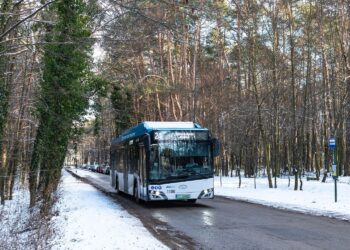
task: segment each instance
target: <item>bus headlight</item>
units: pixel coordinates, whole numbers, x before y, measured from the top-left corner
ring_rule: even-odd
[[[198,198],[213,198],[214,196],[214,189],[212,188],[208,189],[206,189],[201,192]]]
[[[161,191],[157,190],[149,190],[149,198],[152,200],[166,200],[168,199],[166,195]]]

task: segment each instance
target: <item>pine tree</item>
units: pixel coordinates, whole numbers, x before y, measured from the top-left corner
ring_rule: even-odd
[[[37,105],[37,113],[39,121],[39,125],[32,156],[30,180],[30,192],[31,196],[30,203],[31,207],[35,204],[36,198],[42,198],[44,202],[44,212],[47,212],[52,197],[52,193],[57,187],[69,140],[72,133],[73,122],[83,113],[88,104],[87,94],[88,88],[85,80],[88,72],[89,57],[88,53],[90,49],[91,45],[86,38],[90,37],[90,31],[88,27],[89,18],[86,14],[86,6],[82,0],[62,0],[53,5],[52,11],[57,14],[57,22],[50,32],[47,38],[48,44],[45,49],[43,78],[40,84],[40,94],[39,101]]]
[[[129,90],[121,85],[122,84],[118,84],[116,85],[115,85],[111,94],[111,98],[112,104],[116,117],[115,123],[116,133],[117,135],[121,133],[132,125],[133,110],[132,105],[132,96]]]

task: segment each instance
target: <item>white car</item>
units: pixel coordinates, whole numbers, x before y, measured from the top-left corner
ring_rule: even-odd
[[[96,163],[92,165],[91,164],[90,169],[91,171],[96,172],[96,171],[99,166],[99,164],[96,164]]]

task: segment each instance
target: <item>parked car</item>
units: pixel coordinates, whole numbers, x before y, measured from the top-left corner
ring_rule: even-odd
[[[100,171],[98,172],[104,174],[106,169],[106,165],[101,165],[99,169]]]
[[[96,172],[98,167],[100,166],[96,163],[93,163],[95,164],[91,164],[89,167],[89,171],[90,170],[94,172]]]
[[[101,173],[101,167],[103,166],[99,165],[96,169],[96,172]]]
[[[96,164],[96,162],[93,166],[92,172],[93,170],[93,172],[97,172],[98,167],[99,169],[99,164]]]
[[[107,165],[106,168],[105,173],[106,175],[110,175],[110,166]]]

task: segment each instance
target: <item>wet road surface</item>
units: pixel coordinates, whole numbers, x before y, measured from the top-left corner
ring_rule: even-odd
[[[98,180],[98,188],[110,195],[132,214],[138,217],[153,234],[172,249],[340,249],[350,249],[350,222],[323,217],[306,215],[299,213],[276,209],[254,204],[238,201],[216,196],[214,200],[200,200],[195,204],[188,204],[184,202],[161,202],[146,204],[136,204],[130,196],[124,195],[118,195],[105,190],[100,184],[104,182],[109,186],[109,177],[97,173],[95,177],[90,175],[86,180],[96,186],[94,179]]]
[[[201,200],[195,205],[190,206],[154,205],[145,209],[151,216],[164,222],[189,236],[196,242],[200,244],[198,248],[207,249],[350,249],[350,223],[324,217],[318,217],[270,208],[258,205],[217,197],[213,200]]]

